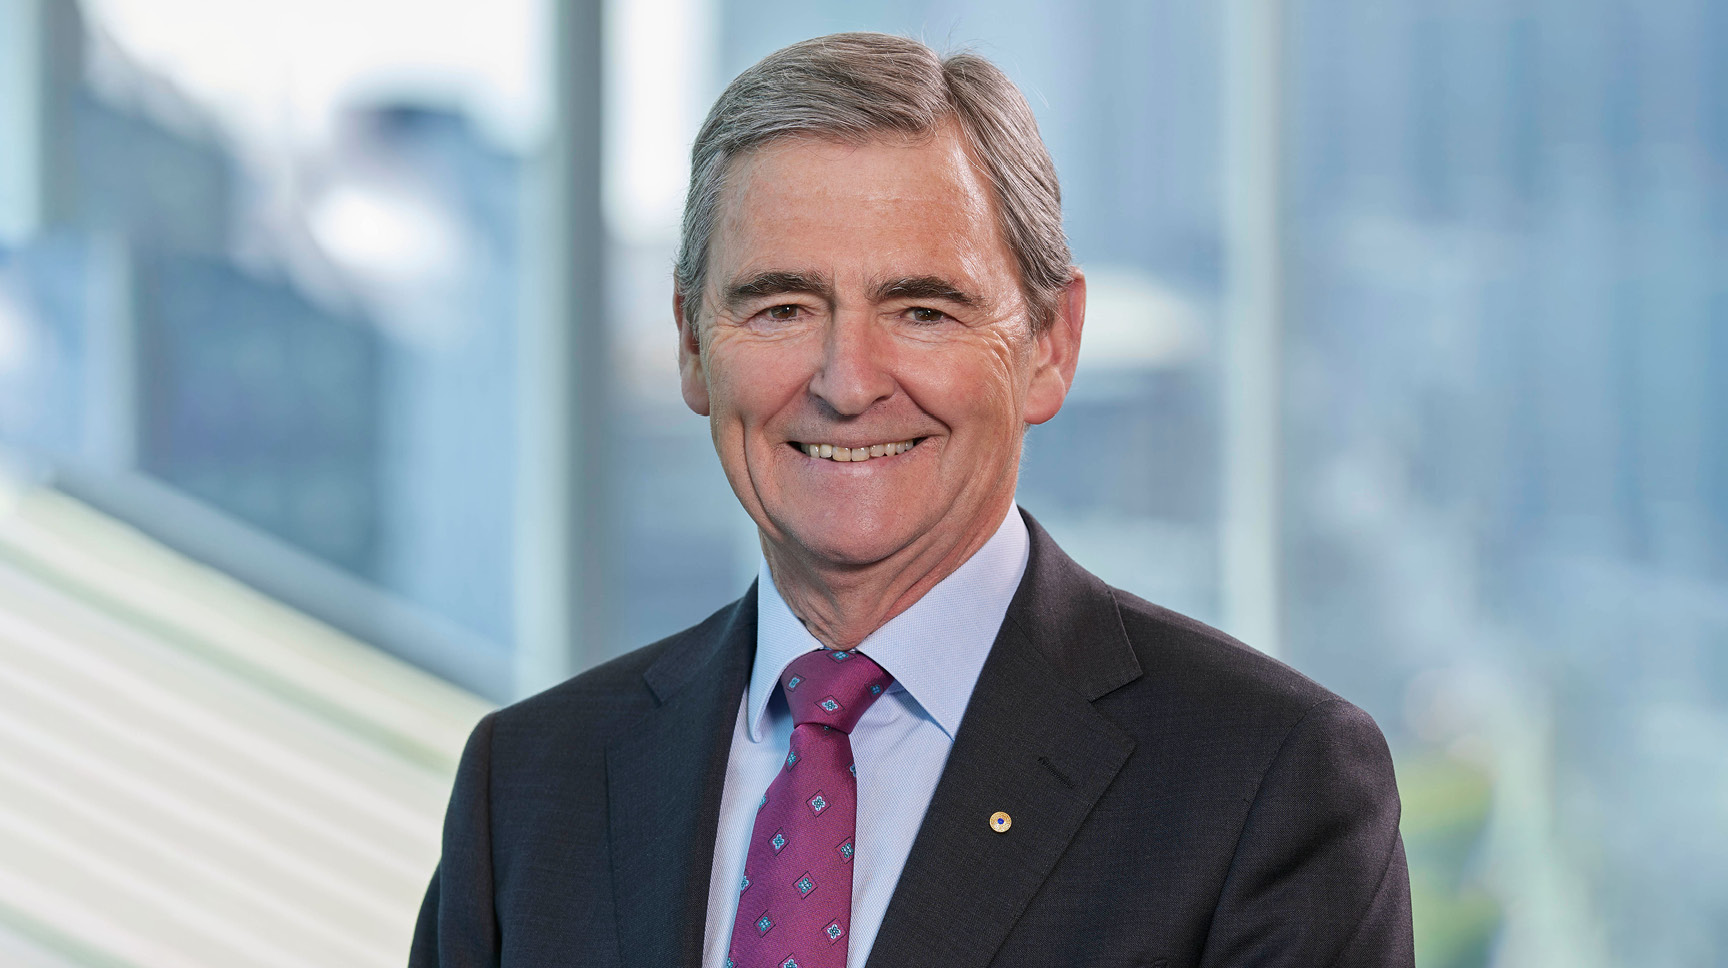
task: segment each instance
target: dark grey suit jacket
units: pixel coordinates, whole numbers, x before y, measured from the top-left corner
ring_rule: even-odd
[[[1077,566],[1029,516],[1030,562],[981,675],[870,957],[867,968],[1020,966],[1412,966],[1409,890],[1392,765],[1382,736],[1369,716],[1299,674],[1217,631],[1108,586]],[[700,624],[484,718],[467,743],[447,815],[442,857],[424,902],[410,957],[412,968],[490,966],[698,966],[728,746],[756,644],[755,589]],[[1000,835],[986,821],[998,809],[1014,819]]]

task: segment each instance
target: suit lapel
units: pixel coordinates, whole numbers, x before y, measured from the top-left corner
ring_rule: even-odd
[[[700,963],[714,847],[731,738],[754,652],[756,629],[756,589],[752,585],[719,635],[670,650],[643,675],[658,704],[654,709],[607,750],[607,774],[613,886],[622,964],[628,968]]]
[[[1133,739],[1092,708],[1092,701],[1141,674],[1107,587],[1067,558],[1030,516],[1025,516],[1033,540],[1027,570],[979,678],[946,765],[868,959],[869,968],[939,964],[959,968],[986,966],[1131,752]],[[1012,823],[1005,833],[991,829],[990,818],[997,810],[1009,814]]]

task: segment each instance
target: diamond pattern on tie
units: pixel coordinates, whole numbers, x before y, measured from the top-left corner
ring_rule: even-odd
[[[746,866],[751,875],[744,880],[728,958],[739,968],[846,968],[846,935],[851,913],[853,838],[856,826],[856,776],[849,735],[860,717],[893,681],[887,673],[861,652],[818,650],[795,659],[782,674],[781,684],[795,723],[786,762],[766,792],[756,817]]]

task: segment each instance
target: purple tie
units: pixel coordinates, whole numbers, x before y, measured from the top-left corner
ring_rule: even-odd
[[[861,652],[821,650],[804,654],[789,664],[780,678],[795,724],[786,761],[764,796],[756,815],[727,962],[729,968],[845,968],[850,927],[856,803],[856,776],[849,734],[864,712],[892,684],[892,677]]]

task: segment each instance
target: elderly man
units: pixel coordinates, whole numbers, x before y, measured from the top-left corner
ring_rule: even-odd
[[[1055,174],[1025,101],[998,69],[973,54],[942,59],[919,43],[883,35],[847,33],[781,49],[738,77],[717,102],[697,138],[674,301],[683,397],[709,424],[730,485],[759,528],[764,561],[755,587],[703,623],[483,719],[464,755],[410,962],[416,966],[1096,966],[1375,966],[1412,964],[1409,898],[1392,769],[1382,737],[1368,716],[1305,678],[1214,630],[1109,587],[1072,562],[1013,500],[1024,432],[1058,413],[1074,375],[1085,307],[1085,278],[1068,260]]]

